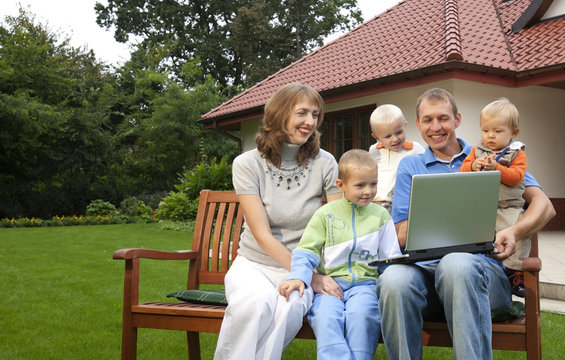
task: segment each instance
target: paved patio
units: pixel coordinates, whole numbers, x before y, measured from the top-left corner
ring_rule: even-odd
[[[565,231],[547,231],[539,233],[539,255],[542,261],[542,269],[540,273],[540,288],[541,298],[540,302],[541,310],[558,313],[565,314]]]

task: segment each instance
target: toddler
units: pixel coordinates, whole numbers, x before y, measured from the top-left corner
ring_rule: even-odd
[[[370,124],[372,135],[378,142],[370,147],[369,152],[375,159],[379,166],[377,192],[374,201],[386,208],[389,212],[391,211],[396,177],[397,168],[401,159],[407,155],[412,154],[423,153],[424,149],[418,142],[406,141],[405,127],[407,123],[401,110],[396,105],[387,104],[377,107],[370,116]]]
[[[523,143],[513,140],[519,133],[519,113],[515,106],[507,99],[502,98],[485,106],[480,115],[481,143],[473,148],[461,166],[459,171],[485,171],[496,170],[501,172],[501,181],[496,226],[496,232],[513,225],[520,219],[524,211],[523,207],[525,202],[522,196],[525,189],[525,182],[524,177],[526,172],[527,162]],[[531,244],[529,238],[517,240],[515,253],[504,261],[505,270],[512,286],[512,294],[524,297],[524,289],[522,269],[522,258],[529,256]]]

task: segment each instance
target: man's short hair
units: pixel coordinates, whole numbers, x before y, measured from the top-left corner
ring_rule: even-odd
[[[451,105],[453,112],[454,117],[457,117],[458,111],[455,99],[452,94],[445,90],[440,88],[432,88],[423,93],[417,100],[416,111],[416,116],[419,121],[419,109],[422,101],[426,100],[433,104],[435,104],[443,102],[447,102]]]

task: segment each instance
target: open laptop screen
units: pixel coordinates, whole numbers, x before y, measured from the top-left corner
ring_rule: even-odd
[[[488,242],[494,240],[500,178],[500,173],[496,171],[435,174],[421,174],[413,176],[412,183],[406,241],[406,251]]]

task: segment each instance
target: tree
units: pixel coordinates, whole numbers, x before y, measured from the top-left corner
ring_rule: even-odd
[[[206,131],[198,121],[201,115],[225,100],[220,87],[210,76],[204,78],[198,59],[185,63],[178,78],[174,78],[161,66],[163,53],[157,50],[145,51],[141,48],[132,55],[132,59],[116,71],[116,80],[114,88],[107,89],[104,97],[113,119],[113,135],[120,153],[121,161],[116,171],[122,185],[122,192],[134,195],[144,192],[161,191],[171,189],[176,180],[178,173],[184,168],[194,166],[199,160],[199,144],[201,139],[206,138],[207,154],[211,157],[235,157],[237,150],[236,143],[226,138],[219,139],[217,134]]]
[[[111,140],[98,129],[104,126],[105,118],[95,109],[99,92],[108,78],[104,76],[104,66],[95,59],[94,54],[69,46],[66,38],[60,40],[43,26],[34,24],[34,18],[21,9],[18,17],[6,17],[6,25],[2,24],[0,32],[0,216],[47,216],[57,209],[62,214],[71,214],[87,204],[89,194],[89,184],[106,169],[111,157]]]
[[[148,49],[158,44],[169,44],[167,60],[172,64],[173,73],[178,75],[185,62],[196,58],[201,59],[203,74],[209,74],[224,87],[230,84],[248,86],[296,60],[305,53],[322,44],[323,38],[337,30],[349,29],[361,21],[361,13],[356,7],[357,0],[282,0],[237,0],[232,1],[218,0],[194,0],[189,2],[178,0],[140,0],[135,2],[124,0],[108,0],[108,6],[96,3],[97,23],[106,28],[115,27],[115,37],[117,41],[126,42],[130,35],[141,38],[143,48]]]

